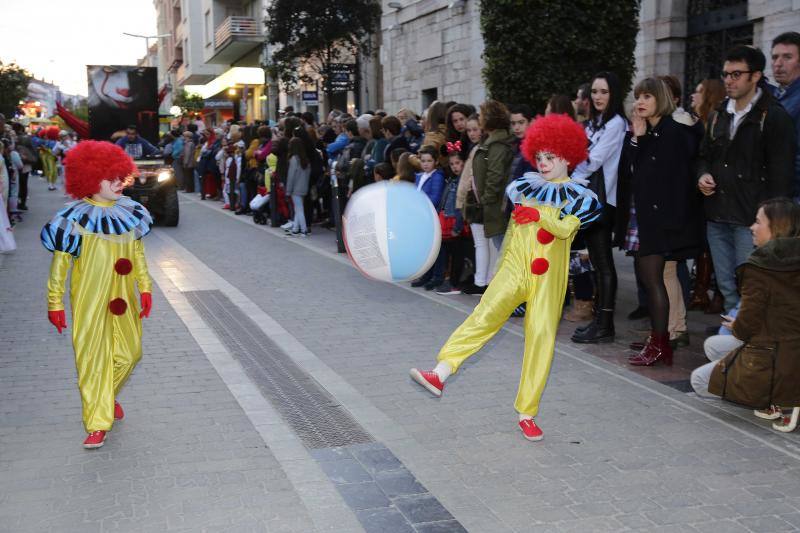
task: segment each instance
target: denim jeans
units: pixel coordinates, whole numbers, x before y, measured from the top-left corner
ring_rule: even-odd
[[[293,195],[291,197],[294,208],[294,216],[293,220],[292,231],[296,233],[299,232],[305,233],[308,231],[303,204],[303,195]]]
[[[719,223],[707,221],[707,238],[714,265],[714,269],[718,287],[724,298],[724,309],[730,309],[735,307],[739,300],[736,284],[735,269],[745,262],[754,249],[751,233],[749,227],[726,223]]]

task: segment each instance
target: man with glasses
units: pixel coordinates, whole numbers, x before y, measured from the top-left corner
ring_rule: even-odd
[[[735,269],[747,259],[753,248],[749,225],[753,222],[759,203],[765,199],[791,195],[796,145],[794,126],[789,115],[767,90],[763,77],[766,60],[764,54],[756,48],[742,45],[733,48],[726,54],[722,76],[728,98],[722,102],[712,115],[701,145],[697,166],[698,188],[705,196],[704,205],[707,222],[707,236],[719,287],[725,299],[725,310],[732,309],[738,303],[739,297],[736,288]]]

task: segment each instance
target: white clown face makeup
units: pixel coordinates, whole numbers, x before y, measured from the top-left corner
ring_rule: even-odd
[[[119,199],[122,195],[124,188],[130,184],[132,180],[128,178],[117,178],[113,180],[103,180],[100,184],[100,189],[93,197],[94,201],[113,202]]]
[[[549,152],[542,151],[536,155],[537,167],[541,175],[548,181],[568,177],[568,168],[569,166],[567,161]]]

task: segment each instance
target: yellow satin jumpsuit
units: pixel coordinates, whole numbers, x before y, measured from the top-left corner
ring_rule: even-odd
[[[53,250],[48,289],[48,311],[63,310],[63,298],[68,270],[72,266],[70,297],[72,312],[72,335],[85,430],[89,433],[100,430],[109,431],[114,421],[114,400],[142,355],[141,340],[142,330],[136,285],[139,292],[152,292],[152,286],[147,268],[143,243],[133,230],[118,235],[87,231],[76,222],[71,225],[77,229],[79,241],[71,253],[57,249]],[[94,207],[112,207],[114,203],[99,203],[87,198],[82,201]],[[56,243],[56,248],[68,248]]]
[[[515,308],[522,303],[526,302],[524,354],[519,386],[514,408],[522,415],[536,416],[549,373],[554,351],[555,340],[567,287],[571,244],[582,221],[576,216],[569,214],[561,218],[562,209],[555,206],[526,201],[519,203],[538,208],[540,215],[539,221],[521,225],[511,220],[504,241],[504,249],[497,272],[472,314],[457,328],[440,351],[437,360],[448,363],[454,374],[463,362],[479,350],[499,331]],[[553,183],[562,183],[569,180],[563,179]]]
[[[40,160],[42,165],[43,173],[49,185],[55,185],[58,177],[58,172],[57,159],[50,148],[42,146],[40,146],[39,149]]]

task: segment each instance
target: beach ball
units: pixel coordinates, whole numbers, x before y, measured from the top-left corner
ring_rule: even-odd
[[[433,265],[439,252],[441,241],[441,229],[437,213],[426,194],[417,190],[415,186],[406,182],[381,181],[359,189],[349,200],[343,216],[343,237],[348,255],[360,272],[372,279],[389,282],[405,281],[420,277]]]

